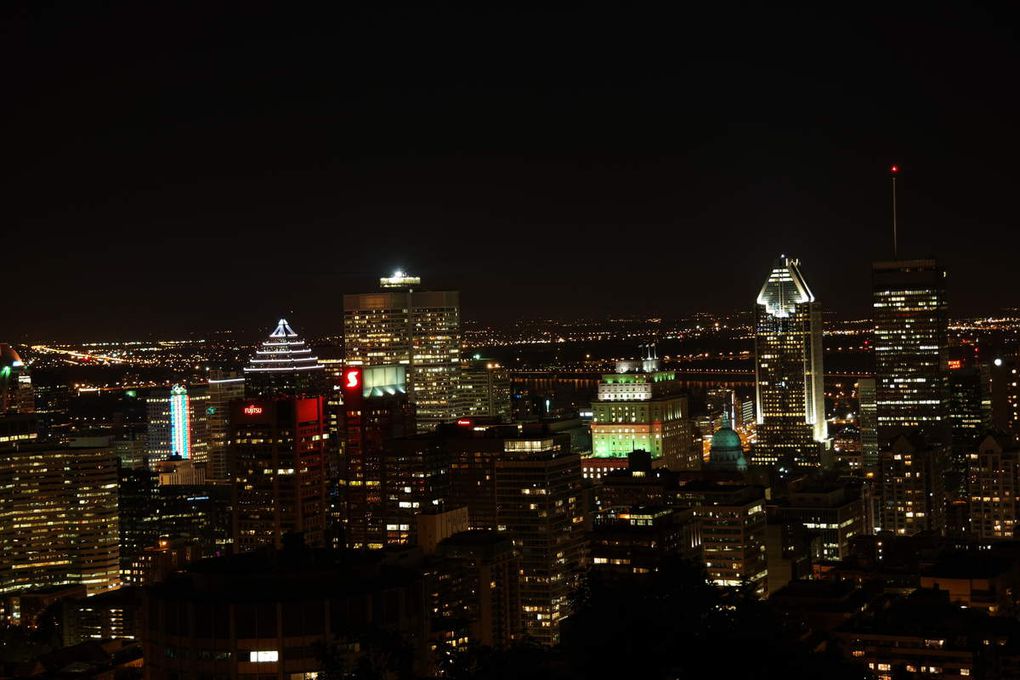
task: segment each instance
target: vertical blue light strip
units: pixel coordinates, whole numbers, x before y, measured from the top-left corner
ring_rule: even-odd
[[[174,386],[171,391],[170,404],[171,438],[171,455],[179,456],[184,459],[189,458],[190,438],[190,425],[189,398],[185,388],[181,386]]]

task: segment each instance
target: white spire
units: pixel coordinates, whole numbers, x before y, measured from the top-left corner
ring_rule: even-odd
[[[278,325],[274,331],[269,336],[275,338],[284,337],[297,337],[297,335],[290,326],[288,322],[285,318],[281,318],[278,323]]]

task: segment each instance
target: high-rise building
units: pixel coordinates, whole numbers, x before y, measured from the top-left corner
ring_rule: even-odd
[[[944,445],[927,441],[915,434],[910,436],[901,435],[895,439],[881,452],[878,475],[879,493],[879,511],[876,517],[876,531],[887,531],[901,535],[911,535],[924,531],[944,534],[946,527],[946,502],[944,480],[948,462]]]
[[[458,532],[438,543],[437,554],[442,558],[438,570],[438,600],[450,610],[453,603],[458,607],[449,613],[455,620],[470,621],[469,634],[473,642],[484,646],[500,649],[508,647],[520,637],[522,610],[520,598],[520,558],[509,535],[504,532],[479,531]]]
[[[639,576],[659,571],[664,563],[679,558],[700,562],[702,560],[700,526],[693,509],[657,506],[615,506],[601,511],[594,517],[594,529],[591,536],[590,555],[592,573],[600,576],[621,577]]]
[[[930,438],[947,439],[945,428],[948,394],[946,377],[947,355],[947,308],[945,288],[946,273],[931,259],[875,262],[873,266],[874,347],[876,375],[878,433],[883,445],[898,435],[913,430],[924,430]]]
[[[879,457],[879,449],[877,409],[876,382],[874,378],[860,378],[857,383],[857,395],[859,407],[858,427],[860,434],[861,453],[863,464],[866,470],[874,470],[878,463]]]
[[[755,339],[757,412],[757,442],[752,462],[757,465],[775,465],[784,460],[799,466],[821,466],[821,457],[828,438],[824,404],[822,324],[820,307],[801,273],[799,260],[781,256],[775,263],[757,298]]]
[[[208,386],[208,404],[206,409],[208,440],[208,468],[207,473],[210,480],[225,481],[230,478],[227,462],[227,443],[229,436],[229,419],[231,402],[244,399],[245,393],[245,379],[239,372],[214,369],[209,371]]]
[[[969,502],[970,536],[981,541],[1015,540],[1016,528],[1020,515],[1020,447],[1011,437],[987,435],[979,444],[976,452],[970,454],[969,477]]]
[[[388,446],[393,439],[413,434],[415,430],[414,410],[406,392],[406,368],[401,365],[384,366],[355,366],[347,368],[342,374],[343,414],[341,430],[344,441],[339,483],[340,518],[346,547],[380,549],[387,544],[387,503],[385,468]],[[394,542],[402,543],[398,536],[410,534],[412,521],[401,522],[395,519],[391,523]]]
[[[579,456],[570,450],[570,434],[553,433],[546,426],[480,425],[464,420],[459,424],[444,424],[431,433],[422,434],[392,443],[396,455],[405,458],[448,457],[448,490],[444,506],[453,509],[466,508],[471,529],[507,532],[520,556],[521,592],[525,634],[545,644],[554,644],[559,638],[559,625],[572,611],[572,597],[579,583],[588,513]]]
[[[34,398],[29,368],[11,345],[4,343],[0,343],[0,415],[16,413],[24,414],[34,412]]]
[[[991,426],[991,377],[988,365],[979,361],[970,347],[951,348],[947,366],[947,376],[948,396],[947,413],[950,429],[953,467],[965,477],[967,461],[982,440],[985,433]]]
[[[686,396],[680,393],[680,385],[673,371],[663,370],[653,348],[649,346],[643,359],[639,361],[619,361],[615,373],[603,375],[598,387],[597,399],[592,402],[592,457],[585,462],[586,466],[597,465],[602,458],[617,462],[617,468],[626,467],[627,456],[634,450],[648,451],[653,457],[672,470],[695,470],[700,468],[701,460],[698,450],[692,445],[691,429]]]
[[[244,370],[246,393],[253,398],[283,396],[317,396],[326,394],[328,379],[323,365],[285,319],[281,318],[274,329],[251,358]]]
[[[742,484],[727,484],[706,480],[696,480],[684,485],[679,492],[681,499],[695,509],[695,513],[701,523],[701,536],[704,561],[709,580],[717,585],[727,587],[749,587],[758,597],[767,598],[766,515],[764,492],[761,488]]]
[[[458,412],[459,416],[469,418],[481,417],[497,419],[505,423],[512,419],[511,406],[511,383],[509,373],[499,362],[476,355],[472,358],[461,362],[460,375],[461,403]]]
[[[821,558],[828,560],[842,560],[850,557],[850,540],[864,532],[864,506],[858,489],[842,483],[811,480],[804,480],[792,484],[788,493],[769,507],[770,521],[785,526],[789,535],[795,535],[800,532],[813,533],[820,537]]]
[[[208,401],[208,395],[202,386],[189,389],[182,385],[175,385],[167,392],[150,394],[146,399],[147,421],[146,453],[150,464],[173,457],[204,462],[207,458],[206,426],[207,422],[206,405]]]
[[[457,291],[416,291],[421,279],[398,272],[393,276],[380,279],[381,292],[345,295],[343,299],[345,359],[348,365],[385,365],[400,364],[407,367],[407,386],[411,401],[416,406],[418,432],[430,431],[439,423],[455,419],[458,415],[460,392],[461,342],[459,296]]]
[[[71,583],[83,584],[90,595],[117,587],[119,583],[118,487],[117,461],[107,438],[77,438],[68,445],[53,446],[34,442],[6,445],[0,451],[0,592]]]
[[[276,397],[231,402],[228,454],[234,477],[234,542],[237,550],[243,552],[267,545],[281,547],[285,533],[302,533],[308,545],[323,545],[326,508],[324,466],[325,433],[323,397]]]
[[[523,612],[523,624],[526,634],[542,644],[555,645],[559,640],[560,626],[572,613],[574,596],[580,584],[585,538],[585,506],[583,495],[580,456],[570,452],[568,435],[532,436],[503,440],[504,450],[495,465],[495,498],[497,510],[497,529],[509,531],[521,558],[520,596]]]

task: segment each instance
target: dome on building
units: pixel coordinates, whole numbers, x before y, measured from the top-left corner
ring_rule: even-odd
[[[728,419],[724,413],[722,427],[713,435],[710,450],[709,464],[710,469],[742,472],[746,471],[748,466],[744,456],[740,436],[730,427]]]

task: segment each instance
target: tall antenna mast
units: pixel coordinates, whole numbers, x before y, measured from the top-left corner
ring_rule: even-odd
[[[893,249],[894,259],[898,259],[898,243],[897,220],[897,196],[896,181],[899,170],[898,164],[890,166],[890,173],[892,188],[892,217],[893,239]]]

